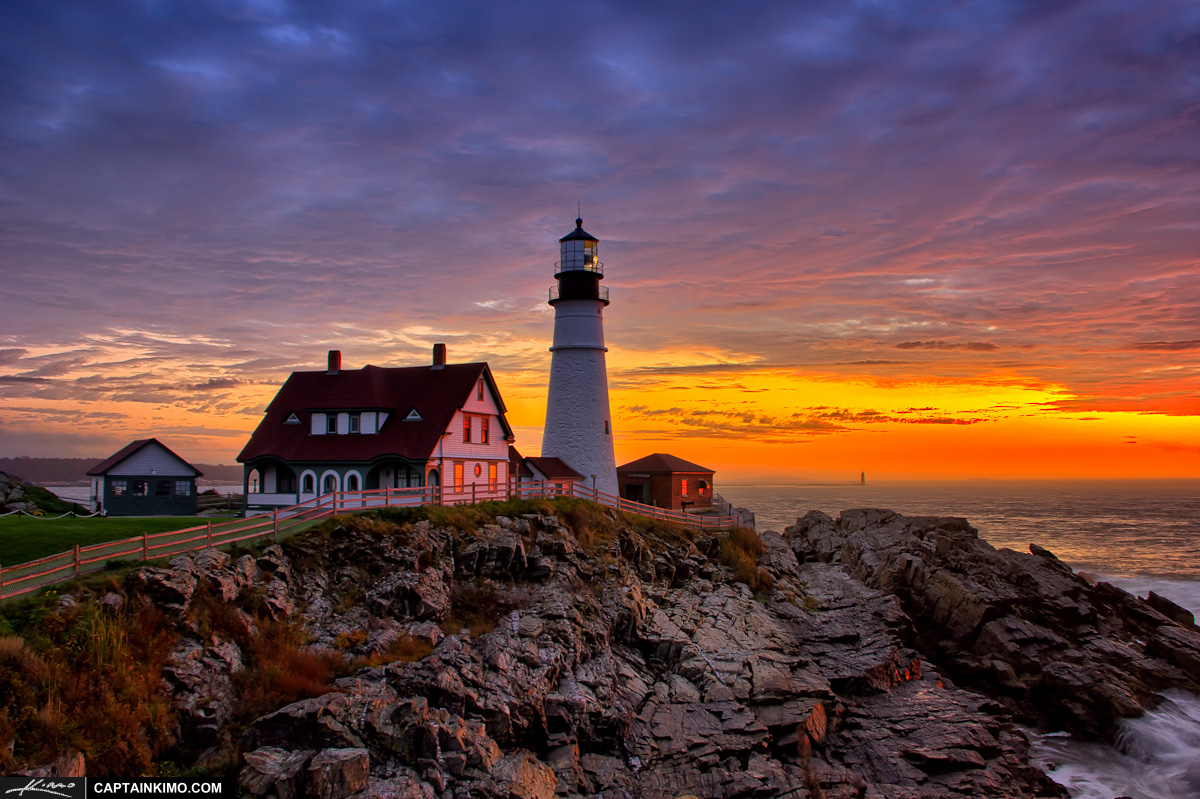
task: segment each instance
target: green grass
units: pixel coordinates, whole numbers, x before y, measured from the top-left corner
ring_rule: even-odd
[[[70,550],[76,545],[82,546],[137,536],[144,532],[152,534],[171,531],[204,524],[208,520],[195,517],[146,517],[38,519],[26,517],[11,516],[0,518],[0,565],[7,567]]]

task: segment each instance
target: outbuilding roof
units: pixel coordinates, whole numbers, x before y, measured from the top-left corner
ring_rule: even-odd
[[[714,470],[706,468],[673,455],[660,453],[654,453],[616,468],[618,472],[670,473],[702,473],[713,474]]]
[[[147,446],[153,444],[158,446],[177,459],[198,477],[204,474],[160,442],[155,437],[133,441],[111,456],[88,470],[87,475],[92,476],[100,476],[106,474],[109,470]]]
[[[575,481],[584,480],[583,476],[557,457],[529,457],[524,459],[526,464],[540,472],[549,480],[566,480]]]
[[[293,372],[266,409],[267,413],[236,460],[243,463],[272,456],[288,462],[327,461],[367,462],[390,455],[421,462],[432,454],[442,434],[449,428],[455,413],[465,405],[480,378],[484,379],[499,408],[499,419],[505,438],[513,436],[504,414],[506,410],[486,362],[439,366],[393,367],[366,366],[358,370]],[[388,411],[389,417],[376,434],[346,435],[311,435],[312,412],[371,411]],[[299,415],[303,424],[284,424],[293,411]],[[420,420],[405,420],[415,410]]]

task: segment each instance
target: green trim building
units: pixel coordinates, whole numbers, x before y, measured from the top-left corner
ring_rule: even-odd
[[[91,500],[109,516],[187,516],[197,514],[196,479],[203,474],[156,439],[135,440],[88,471],[92,483]]]

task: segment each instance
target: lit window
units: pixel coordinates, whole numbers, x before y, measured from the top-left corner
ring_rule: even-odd
[[[489,444],[489,417],[481,417],[481,444]]]
[[[482,378],[477,382],[477,400],[482,401],[484,398],[484,382]]]
[[[349,414],[349,432],[352,434],[356,434],[360,433],[360,414]]]
[[[463,439],[464,443],[471,443],[471,417],[464,414],[463,421]]]
[[[125,495],[128,491],[128,481],[124,479],[112,480],[110,484],[111,494],[115,496]]]
[[[464,466],[462,462],[454,462],[454,468],[453,487],[455,492],[460,492],[463,490],[464,474]]]
[[[497,464],[491,462],[488,466],[488,480],[490,487],[494,489],[497,483]]]
[[[474,467],[474,476],[477,478],[481,476],[482,472],[482,467],[480,463],[476,463]]]
[[[175,482],[174,492],[176,496],[190,496],[192,492],[191,489],[191,481],[185,480]]]
[[[681,481],[681,493],[684,497],[688,495],[688,481],[685,479]]]

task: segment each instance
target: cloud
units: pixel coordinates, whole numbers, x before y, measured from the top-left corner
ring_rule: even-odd
[[[959,349],[980,352],[992,351],[1000,348],[996,344],[988,342],[949,342],[938,340],[919,340],[898,343],[894,346],[899,349],[917,349],[950,350]]]
[[[1182,351],[1196,349],[1200,349],[1200,339],[1195,340],[1173,341],[1161,341],[1139,342],[1133,344],[1134,349],[1156,351]]]

